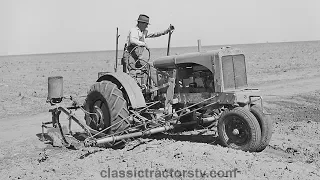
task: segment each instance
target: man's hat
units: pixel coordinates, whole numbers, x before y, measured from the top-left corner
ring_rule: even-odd
[[[140,14],[138,20],[136,21],[141,22],[143,22],[149,24],[149,16],[148,16],[144,14]]]

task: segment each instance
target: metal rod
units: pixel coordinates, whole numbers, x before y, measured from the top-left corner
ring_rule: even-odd
[[[146,107],[138,111],[139,112],[141,112],[156,104],[160,102],[161,101],[155,101],[155,102],[150,105],[149,105]]]
[[[118,58],[118,40],[120,36],[119,34],[118,36],[118,28],[117,26],[116,39],[116,61],[114,69],[115,72],[117,72]]]
[[[70,118],[69,120],[69,128],[68,126],[69,130],[69,134],[72,134],[71,128],[72,124],[72,122]]]
[[[67,145],[69,146],[69,144],[64,135],[63,130],[59,121],[57,122],[60,132],[60,133],[62,137],[63,142]]]
[[[206,108],[215,104],[217,104],[217,102],[213,102],[213,103],[208,104],[202,107],[201,107],[194,109],[191,111],[181,114],[177,117],[172,118],[171,120],[176,120],[177,118],[177,120],[183,116],[188,115],[186,114],[190,114],[201,109]]]
[[[159,117],[162,118],[172,115],[172,114],[180,112],[195,106],[207,101],[208,101],[218,96],[217,94],[209,98],[199,102],[192,105],[179,110],[173,113],[170,113],[166,115]],[[216,103],[215,101],[214,103]],[[203,108],[202,106],[201,108]]]
[[[201,52],[201,40],[200,39],[196,40],[198,41],[198,52]]]
[[[148,130],[143,132],[139,132],[122,135],[117,136],[113,136],[105,138],[98,139],[96,143],[97,145],[101,144],[115,142],[124,139],[132,138],[137,137],[149,135],[158,133],[166,131],[182,126],[186,125],[187,123],[183,123],[185,124],[170,125],[162,127],[160,127]],[[190,122],[190,123],[187,124],[195,124],[197,122]]]
[[[69,116],[69,120],[73,120],[84,129],[87,134],[91,137],[93,137],[99,134],[103,136],[110,136],[108,137],[101,138],[97,140],[97,144],[99,144],[118,141],[118,140],[147,135],[153,134],[166,131],[174,128],[177,126],[181,126],[188,124],[188,123],[170,125],[162,127],[159,127],[144,131],[145,132],[139,132],[133,133],[117,136],[111,135],[107,135],[103,133],[107,128],[102,131],[98,132],[99,131],[92,132],[93,129],[92,129],[86,125],[81,123],[73,114],[68,112],[68,110],[60,106],[56,108],[51,110],[50,110],[55,116],[54,120],[56,120],[58,125],[59,127],[60,126],[59,121],[59,116],[61,112],[62,112]],[[213,96],[198,103],[192,105],[188,107],[182,109],[176,112],[175,113],[182,111],[188,108],[190,108],[196,105],[212,99],[218,96],[217,95],[217,94]],[[184,113],[178,117],[191,113],[192,113],[198,110],[209,106],[217,103],[218,102],[214,102],[209,104],[202,107],[197,108],[189,112]],[[160,119],[174,113],[171,113],[169,114],[156,119]],[[136,114],[133,114],[123,120],[127,119],[133,115],[137,115]],[[153,103],[152,103],[149,107],[157,103],[157,102]],[[141,109],[139,112],[143,111],[144,109],[148,109],[146,108]],[[96,135],[92,136],[91,132]],[[176,119],[179,117],[175,118],[172,119]],[[188,122],[191,123],[195,123],[193,122]],[[61,130],[62,130],[61,126],[60,129]],[[63,132],[62,135],[63,137]]]
[[[100,144],[114,142],[123,139],[131,138],[135,137],[139,137],[145,135],[150,135],[149,131],[153,134],[160,132],[163,132],[171,129],[171,127],[172,125],[174,129],[175,128],[179,126],[184,126],[190,124],[196,124],[197,122],[198,121],[193,121],[191,122],[184,123],[180,124],[177,124],[161,127],[156,128],[144,131],[145,132],[139,132],[122,135],[116,136],[114,136],[115,134],[107,136],[97,140],[97,143]],[[172,120],[178,119],[179,118],[183,116],[194,112],[200,109],[208,107],[217,103],[218,102],[214,102],[201,107],[197,108],[189,112],[187,112],[177,117],[172,118]],[[206,122],[210,122],[214,120],[207,120],[209,121],[204,121]],[[117,133],[123,133],[124,131],[120,132]],[[159,128],[162,131],[158,131]],[[210,97],[209,99],[211,99]]]
[[[166,117],[187,109],[202,103],[206,101],[210,100],[218,96],[217,94],[213,96],[200,102],[184,108],[177,111],[173,113],[168,114],[155,119],[155,120],[164,119]],[[212,105],[217,103],[218,102],[214,102],[212,103],[211,103],[205,106],[197,108],[189,112],[187,112],[183,114],[178,117],[175,117],[171,120],[174,120],[180,118],[180,117],[194,112],[200,109],[205,108]],[[101,132],[105,131],[107,129],[111,127],[110,125],[109,127],[105,129],[102,131],[101,130],[98,134]],[[133,115],[131,115],[124,119],[124,120],[132,116]],[[121,132],[117,132],[120,133],[125,132],[123,131]],[[111,135],[107,135],[111,137],[113,136]],[[121,122],[123,121],[120,121],[117,123]],[[97,134],[93,136],[93,137],[97,135]],[[140,112],[143,110],[138,111]]]
[[[83,124],[76,118],[64,108],[62,107],[58,107],[58,110],[63,112],[69,116],[69,118],[70,118],[76,122],[81,128],[85,130],[85,131],[90,137],[92,136],[91,133],[87,127]]]
[[[69,108],[66,109],[62,107],[58,107],[58,108],[52,110],[55,111],[60,112],[58,115],[59,116],[62,111],[64,113],[69,116],[69,120],[70,122],[68,123],[71,123],[71,120],[74,120],[87,134],[91,137],[93,137],[99,135],[104,136],[108,135],[104,133],[93,129],[89,127],[85,124],[84,124],[75,117],[70,113],[66,110]],[[48,122],[46,123],[42,123],[45,124],[49,124],[49,123],[51,124],[52,122]],[[57,120],[59,120],[59,117],[58,118],[57,116]],[[96,134],[93,136],[92,135],[92,134]]]
[[[172,31],[169,31],[168,43],[167,50],[167,56],[171,55],[170,54],[170,44]]]

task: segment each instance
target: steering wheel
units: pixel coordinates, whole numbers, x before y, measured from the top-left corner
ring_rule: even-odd
[[[128,68],[129,66],[128,70],[130,71],[132,70],[136,70],[147,71],[149,68],[150,52],[149,48],[147,48],[144,46],[135,46],[129,53],[132,58],[135,59],[132,57],[132,53],[138,48],[144,48],[142,49],[141,49],[141,53],[138,53],[142,55],[142,54],[146,48],[148,56],[147,58],[139,59],[133,63],[128,62]],[[138,68],[134,65],[140,61],[140,62],[144,62],[144,66],[143,64],[142,66]]]

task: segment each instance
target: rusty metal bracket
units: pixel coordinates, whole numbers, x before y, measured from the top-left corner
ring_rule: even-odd
[[[271,113],[266,112],[263,106],[263,100],[262,96],[252,95],[250,96],[249,97],[249,105],[250,107],[253,103],[254,102],[261,100],[260,101],[260,105],[262,109],[263,114],[267,115],[271,115]],[[259,98],[255,100],[253,100],[251,99],[254,98]]]
[[[89,128],[88,130],[85,125],[80,122],[75,116],[67,111],[68,110],[62,107],[58,107],[58,111],[59,110],[63,112],[67,115],[68,115],[68,119],[69,118],[76,122],[82,129],[84,129],[85,132],[91,137],[92,135],[90,131],[89,132]]]
[[[49,112],[51,112],[52,116],[52,121],[46,122],[42,122],[41,129],[42,127],[41,137],[41,141],[44,141],[45,140],[44,135],[44,128],[48,128],[48,126],[46,125],[52,124],[52,127],[55,128],[57,127],[59,121],[59,117],[61,113],[61,111],[60,111],[56,108],[52,109],[50,109]]]
[[[60,133],[62,137],[62,139],[66,146],[69,147],[70,145],[66,139],[64,135],[63,130],[59,121],[57,122],[60,132]]]

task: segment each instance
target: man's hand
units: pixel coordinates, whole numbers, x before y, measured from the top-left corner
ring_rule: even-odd
[[[171,23],[168,29],[167,28],[167,33],[171,32],[171,34],[174,30],[175,29],[173,25]]]
[[[144,47],[147,49],[149,49],[147,43],[143,43],[145,44],[141,46]]]
[[[172,31],[176,28],[171,24],[170,23],[169,29]]]

